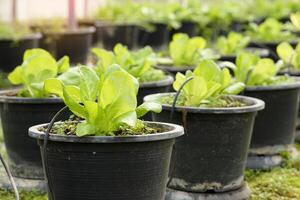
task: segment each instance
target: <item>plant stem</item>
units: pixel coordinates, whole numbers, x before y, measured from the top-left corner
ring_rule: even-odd
[[[75,30],[77,27],[76,15],[75,10],[75,0],[68,0],[68,28],[71,30]]]

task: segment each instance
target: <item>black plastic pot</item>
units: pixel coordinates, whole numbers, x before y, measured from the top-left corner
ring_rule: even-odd
[[[0,39],[0,70],[6,72],[10,72],[17,66],[21,64],[22,64],[24,52],[28,49],[37,48],[39,45],[39,41],[41,38],[41,34],[37,33],[38,34],[33,34],[19,39],[15,41],[14,40],[6,39]]]
[[[142,28],[138,28],[138,45],[139,47],[143,47],[148,45],[157,50],[159,50],[163,48],[168,44],[169,36],[169,32],[168,28],[166,24],[158,23],[154,23],[155,27],[155,29],[153,32],[149,32]]]
[[[170,39],[172,39],[173,35],[177,33],[184,33],[188,35],[189,37],[193,37],[197,35],[197,23],[193,22],[185,21],[186,22],[182,22],[181,27],[177,29],[172,29],[170,33]]]
[[[5,96],[5,92],[1,92],[0,101],[0,109],[1,119],[4,137],[4,141],[9,160],[9,167],[14,177],[30,179],[43,179],[44,176],[39,148],[37,146],[36,141],[28,136],[28,128],[36,124],[43,123],[50,121],[54,114],[64,106],[64,103],[59,98],[47,98],[43,99],[33,98],[24,98]]]
[[[70,62],[73,66],[79,63],[83,64],[87,63],[89,52],[92,45],[93,33],[95,32],[95,28],[91,27],[87,27],[85,28],[80,28],[74,31],[65,31],[57,33],[43,33],[44,36],[42,41],[40,47],[45,49],[50,52],[58,59],[66,55],[70,56]]]
[[[281,43],[279,42],[260,42],[252,41],[251,43],[250,41],[249,47],[253,47],[267,49],[269,50],[270,56],[274,61],[278,61],[279,57],[277,55],[277,49],[276,51],[277,46]],[[289,42],[294,48],[298,43],[298,41],[289,41]]]
[[[129,136],[113,137],[109,136],[85,137],[80,138],[75,136],[50,135],[47,146],[46,169],[50,194],[49,192],[50,199],[61,200],[74,200],[78,199],[91,200],[97,199],[102,200],[163,200],[164,198],[171,154],[175,138],[183,135],[183,128],[177,125],[162,123],[156,123],[148,122],[149,126],[162,128],[163,132],[158,134],[134,136]],[[37,130],[41,125],[29,128],[29,135],[34,138],[37,138],[41,147],[41,152],[43,149],[43,139],[46,134]]]
[[[154,82],[142,83],[140,86],[137,99],[138,101],[138,105],[142,104],[143,102],[143,98],[148,95],[158,93],[168,92],[174,80],[172,76],[168,75],[164,80]]]
[[[98,36],[98,30],[99,32],[98,28],[100,27],[97,26],[98,22],[93,20],[86,19],[86,20],[83,19],[78,22],[78,23],[80,27],[93,27],[95,28],[95,32],[93,34],[92,40],[92,44],[93,46],[98,44],[98,43],[100,39]]]
[[[289,147],[293,145],[295,137],[295,129],[298,112],[299,99],[300,85],[300,81],[296,79],[297,82],[284,85],[269,86],[247,87],[244,93],[244,95],[261,99],[265,102],[265,109],[258,114],[253,131],[251,143],[249,156],[259,156],[278,155],[282,151],[286,151]],[[251,166],[251,163],[248,164]]]
[[[136,25],[120,24],[107,24],[99,22],[97,23],[96,24],[97,36],[99,40],[105,49],[112,50],[115,45],[119,43],[125,45],[130,49],[132,49],[136,47],[137,43],[138,33],[138,29]]]
[[[244,32],[246,30],[247,26],[249,23],[250,22],[246,21],[233,20],[230,26],[230,29],[235,32]]]
[[[256,53],[262,58],[266,58],[270,56],[270,53],[268,49],[259,48],[253,47],[248,47],[250,48],[246,48],[245,50],[252,53]],[[228,61],[234,63],[235,63],[236,59],[236,55],[223,55],[218,59],[221,61]]]
[[[172,108],[170,105],[163,105],[163,110],[160,114],[153,113],[153,121],[160,121],[184,125],[186,135],[176,140],[173,156],[173,164],[170,169],[170,183],[168,187],[174,190],[178,190],[193,193],[216,193],[230,191],[243,187],[243,177],[252,130],[257,111],[263,109],[264,103],[260,100],[252,98],[240,96],[232,96],[232,98],[238,99],[244,102],[249,106],[233,108],[201,108],[177,106],[172,117],[170,116]],[[167,93],[163,94],[157,94],[146,96],[144,100],[146,101],[175,93]]]

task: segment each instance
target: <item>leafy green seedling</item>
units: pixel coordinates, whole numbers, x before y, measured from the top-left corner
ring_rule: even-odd
[[[112,65],[107,68],[106,72],[99,77],[95,71],[89,67],[83,66],[79,67],[80,80],[78,85],[65,85],[61,80],[54,78],[49,79],[45,81],[45,89],[47,92],[55,94],[61,97],[72,112],[77,116],[85,120],[77,125],[76,131],[76,135],[80,137],[90,135],[114,135],[114,132],[119,130],[121,126],[125,124],[133,127],[136,125],[138,118],[144,115],[149,111],[160,112],[162,105],[150,102],[145,103],[137,107],[137,94],[139,86],[138,80],[117,65]]]
[[[258,25],[254,23],[251,23],[249,27],[248,34],[252,39],[258,42],[278,42],[290,40],[295,38],[295,37],[290,31],[286,30],[285,29],[284,24],[273,18],[268,18],[262,23]]]
[[[177,92],[181,86],[185,81],[191,77],[193,77],[183,88],[182,93],[184,97],[186,106],[195,106],[197,107],[203,104],[207,104],[213,101],[220,96],[226,94],[237,94],[241,92],[245,87],[244,83],[239,82],[235,82],[231,77],[229,70],[225,68],[221,70],[217,64],[211,60],[202,60],[192,73],[189,69],[184,76],[182,73],[177,73],[175,82],[173,83],[173,87]]]
[[[156,55],[150,47],[145,47],[137,51],[129,51],[126,46],[120,45],[122,44],[118,44],[114,47],[113,52],[102,49],[96,48],[92,49],[92,52],[97,56],[98,60],[97,67],[96,69],[99,75],[106,71],[107,67],[113,64],[118,64],[124,69],[139,80],[141,83],[145,82],[161,80],[165,78],[165,75],[163,71],[152,68],[156,63]]]
[[[300,68],[300,43],[297,45],[295,49],[288,43],[287,42],[283,42],[277,46],[277,53],[280,58],[283,62],[284,63],[284,67],[290,67],[294,69],[299,70]]]
[[[57,61],[46,51],[42,49],[31,49],[33,50],[28,50],[24,53],[23,62],[21,65],[16,67],[8,76],[9,81],[16,86],[21,84],[25,87],[20,91],[19,96],[28,97],[33,97],[40,98],[49,96],[49,94],[44,91],[43,86],[46,79],[50,78],[54,78],[61,74],[69,69],[69,57],[65,56],[61,59]]]
[[[206,46],[206,41],[204,38],[200,37],[189,38],[186,34],[179,33],[174,35],[172,40],[169,45],[169,52],[171,59],[172,57],[173,62],[176,66],[193,65],[197,64],[197,63],[201,58],[201,51],[203,51]]]
[[[217,50],[223,55],[231,55],[235,54],[244,49],[247,47],[250,41],[250,37],[246,36],[244,36],[241,34],[234,32],[230,32],[227,37],[223,36],[219,37],[217,41],[216,46]]]
[[[243,52],[239,54],[238,55],[236,61],[236,65],[232,65],[231,69],[232,68],[234,72],[234,75],[237,81],[245,83],[248,86],[254,86],[269,85],[283,82],[287,80],[285,76],[276,76],[276,75],[280,68],[279,65],[275,64],[273,60],[268,58],[263,58],[261,59],[258,55],[251,53],[247,52]]]

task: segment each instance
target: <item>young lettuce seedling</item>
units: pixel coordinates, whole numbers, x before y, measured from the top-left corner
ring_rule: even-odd
[[[242,82],[235,82],[231,77],[229,70],[225,68],[221,70],[217,64],[211,60],[202,60],[192,73],[189,69],[184,76],[182,73],[177,73],[175,82],[173,83],[173,87],[177,92],[180,87],[185,81],[191,77],[194,78],[190,81],[183,87],[182,94],[185,100],[183,105],[190,106],[194,106],[198,107],[204,104],[209,104],[210,102],[214,102],[221,96],[225,94],[237,94],[244,90],[245,86]]]
[[[77,125],[76,132],[76,136],[99,135],[114,135],[114,132],[119,130],[121,126],[125,124],[133,127],[137,124],[138,118],[144,115],[149,111],[160,112],[161,110],[161,105],[156,103],[148,102],[137,107],[137,95],[139,84],[136,78],[135,78],[117,65],[112,65],[106,68],[108,69],[99,77],[94,70],[88,67],[84,66],[79,67],[79,72],[80,78],[79,85],[66,85],[60,80],[55,78],[49,79],[45,81],[45,89],[47,92],[55,94],[61,97],[72,112],[77,116],[85,120]]]
[[[21,65],[16,67],[13,72],[11,72],[8,76],[9,81],[16,86],[21,84],[25,87],[19,91],[19,96],[28,97],[33,97],[40,98],[49,96],[49,93],[45,92],[43,88],[44,81],[49,78],[55,78],[60,74],[67,71],[69,68],[69,57],[65,56],[58,61],[57,61],[46,51],[42,49],[31,49],[33,50],[28,50],[24,53],[23,62]]]
[[[248,34],[253,40],[260,42],[277,42],[290,40],[294,38],[295,37],[290,31],[286,30],[285,29],[284,24],[273,18],[268,18],[262,23],[258,25],[254,23],[251,23],[249,27]]]
[[[277,64],[275,64],[273,60],[268,58],[263,58],[261,59],[258,55],[251,53],[245,52],[241,52],[243,53],[238,54],[236,61],[236,66],[232,64],[232,69],[233,69],[236,80],[244,83],[248,86],[255,86],[268,85],[277,84],[290,80],[285,76],[276,76],[277,72],[280,70],[280,66]]]
[[[230,32],[227,37],[223,36],[219,37],[217,41],[216,46],[217,50],[223,55],[232,55],[237,53],[247,47],[250,41],[250,37],[246,36],[244,36],[241,34],[234,32]]]
[[[174,65],[177,66],[194,65],[198,63],[198,62],[201,58],[201,52],[205,50],[206,45],[206,41],[205,39],[201,37],[197,37],[189,38],[187,34],[179,33],[174,35],[172,40],[169,45],[169,53]]]
[[[295,49],[288,43],[287,42],[283,42],[277,46],[277,53],[279,57],[283,62],[284,63],[284,67],[291,68],[297,70],[299,70],[300,68],[300,44],[299,42]]]
[[[129,73],[138,79],[141,83],[145,82],[162,80],[166,77],[163,71],[152,68],[156,63],[156,56],[151,47],[145,47],[137,51],[129,51],[126,46],[120,45],[122,44],[118,44],[114,47],[113,52],[102,49],[96,48],[92,49],[92,52],[97,56],[98,60],[97,67],[96,69],[99,75],[106,71],[107,67],[113,64],[118,64]]]

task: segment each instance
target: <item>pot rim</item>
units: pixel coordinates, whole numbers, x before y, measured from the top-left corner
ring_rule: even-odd
[[[276,46],[280,44],[280,43],[284,41],[265,41],[253,40],[248,44],[252,45],[256,44],[269,45],[276,45]],[[300,40],[298,39],[294,39],[286,41],[292,45],[298,45],[296,44],[300,42]]]
[[[246,93],[248,91],[267,91],[280,90],[284,90],[300,88],[300,77],[292,76],[289,77],[293,79],[297,82],[294,82],[288,83],[275,85],[263,86],[247,86],[245,89]]]
[[[19,90],[17,89],[11,89],[9,90],[1,90],[0,93],[0,103],[8,103],[25,104],[43,104],[48,103],[46,104],[53,103],[63,103],[63,99],[56,97],[40,98],[26,97],[10,96],[4,95],[10,92],[16,92]]]
[[[197,67],[195,66],[182,66],[178,67],[174,65],[167,65],[159,64],[155,66],[155,68],[168,71],[171,72],[186,72],[188,70],[193,70]]]
[[[38,32],[36,33],[30,33],[26,35],[25,35],[22,37],[15,39],[9,39],[3,38],[5,39],[0,39],[0,41],[10,41],[8,42],[12,41],[16,41],[16,42],[28,40],[36,40],[34,39],[38,40],[42,38],[42,34]]]
[[[266,57],[270,55],[270,51],[266,48],[251,47],[247,47],[243,50],[248,51],[254,51],[258,52],[259,56],[262,57]],[[230,58],[232,59],[237,57],[237,54],[231,54],[225,55],[226,54],[222,55],[221,56],[219,59],[223,59]]]
[[[56,32],[46,32],[42,34],[44,35],[72,35],[76,35],[89,34],[93,34],[96,30],[96,28],[92,26],[85,26],[83,27],[79,27],[74,30],[70,30],[68,29]]]
[[[167,127],[168,130],[164,132],[160,133],[150,134],[144,135],[122,136],[85,136],[87,137],[70,136],[50,134],[49,136],[49,140],[52,141],[60,142],[79,143],[128,143],[145,142],[156,141],[167,140],[175,138],[180,136],[184,134],[184,130],[182,126],[174,124],[168,123],[156,122],[152,122],[146,121],[146,123],[152,125],[150,124],[157,125]],[[50,123],[44,123],[46,124],[41,124],[30,127],[28,131],[29,136],[33,138],[40,139],[44,139],[45,133],[38,130],[40,127],[48,125]]]
[[[219,108],[201,108],[186,106],[177,106],[175,107],[175,111],[181,111],[179,112],[186,111],[192,113],[216,114],[225,114],[240,113],[244,113],[255,112],[261,110],[265,108],[265,104],[262,100],[255,98],[246,96],[236,95],[225,95],[223,96],[228,96],[239,100],[243,100],[245,102],[251,104],[246,106],[240,107]],[[158,97],[164,96],[172,94],[176,94],[174,92],[170,92],[168,93],[160,93],[148,95],[144,97],[144,102],[149,101]],[[172,109],[172,105],[165,104],[161,104],[163,109],[171,111]]]
[[[146,88],[159,87],[171,85],[174,81],[174,78],[170,75],[166,75],[165,79],[157,81],[154,81],[142,83],[140,84],[140,88]]]

